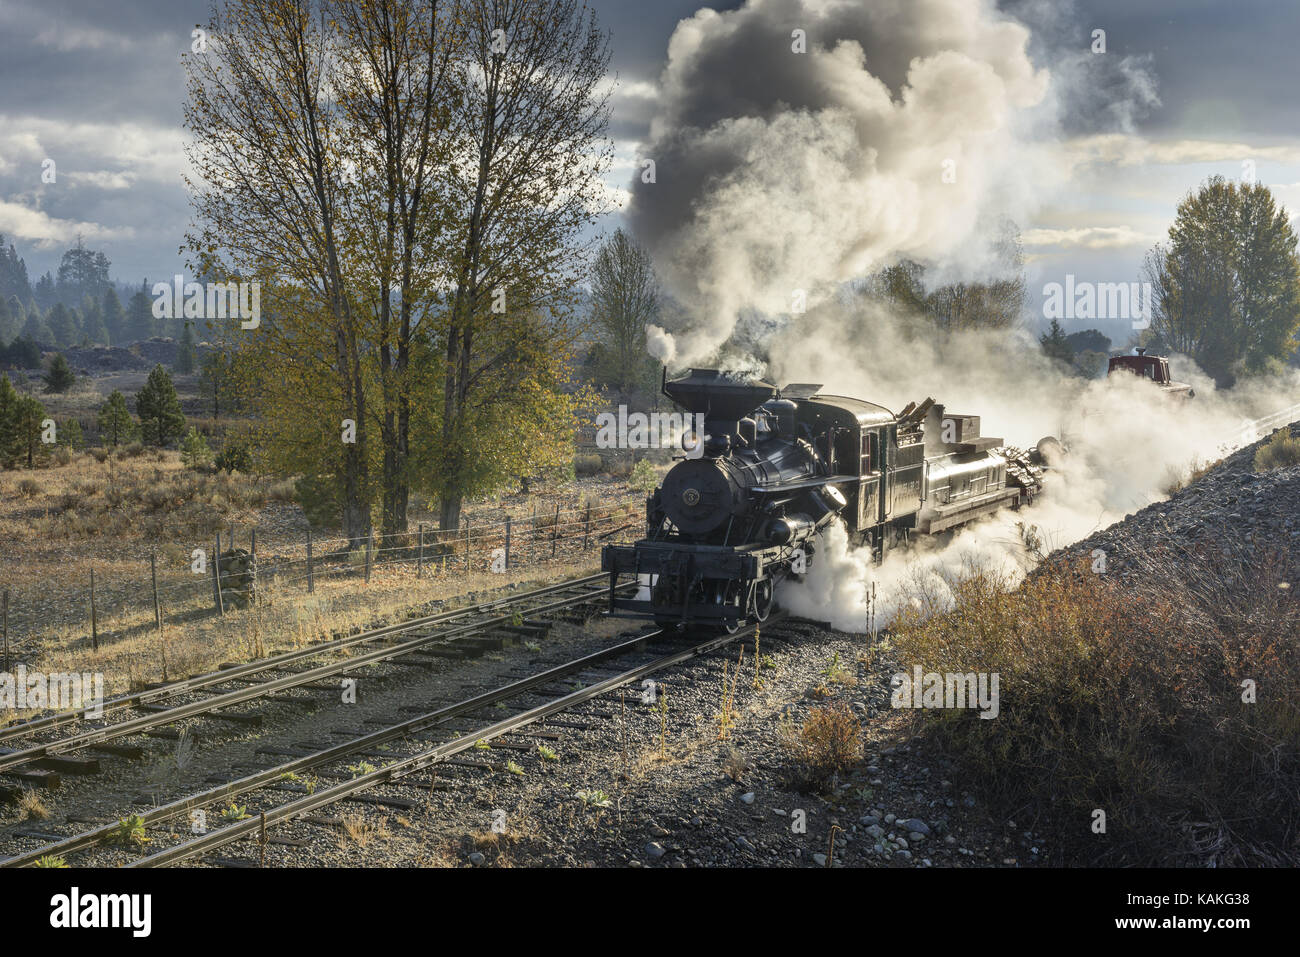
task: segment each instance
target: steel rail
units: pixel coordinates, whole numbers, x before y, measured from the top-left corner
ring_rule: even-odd
[[[663,633],[657,628],[621,643],[444,707],[317,752],[303,756],[152,809],[138,816],[145,825],[185,818],[196,808],[265,787],[287,774],[330,763],[387,742],[445,723],[462,715],[520,695],[536,687],[547,684],[634,650]],[[20,867],[33,863],[42,856],[72,853],[101,843],[119,826],[115,822],[0,860],[0,867]]]
[[[503,615],[408,640],[399,644],[371,650],[355,657],[322,665],[267,681],[105,727],[0,755],[0,772],[54,755],[66,753],[149,730],[232,705],[238,704],[327,677],[348,673],[368,664],[377,663],[411,653],[431,644],[460,638],[511,621],[512,616]],[[583,603],[606,593],[608,588],[590,593],[556,600],[534,608],[533,612],[544,612]]]
[[[172,864],[203,854],[251,835],[264,825],[269,827],[313,811],[376,786],[389,783],[415,771],[422,770],[474,747],[478,741],[490,740],[587,701],[645,676],[689,660],[752,634],[755,626],[749,626],[734,633],[707,639],[688,648],[654,660],[468,734],[393,763],[385,767],[277,807],[256,817],[252,817],[128,863],[126,867],[157,867]]]

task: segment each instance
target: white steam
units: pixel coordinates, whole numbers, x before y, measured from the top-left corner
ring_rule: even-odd
[[[827,392],[866,398],[897,410],[908,401],[933,396],[951,413],[981,415],[981,433],[1030,449],[1046,434],[1065,439],[1070,454],[1049,476],[1046,492],[1027,508],[1000,513],[957,533],[946,545],[922,541],[911,549],[892,551],[880,567],[873,566],[867,551],[851,549],[843,529],[831,529],[823,538],[805,583],[784,587],[780,601],[797,612],[854,632],[866,629],[866,599],[876,583],[876,625],[884,627],[917,583],[944,595],[948,579],[972,566],[996,569],[1016,577],[1032,565],[1018,526],[1033,527],[1046,551],[1069,545],[1166,496],[1168,485],[1194,463],[1205,464],[1256,438],[1242,423],[1288,408],[1300,400],[1300,373],[1293,371],[1278,379],[1256,380],[1222,392],[1185,357],[1170,357],[1174,377],[1192,383],[1197,397],[1183,403],[1161,395],[1157,387],[1132,375],[1085,381],[1069,376],[1016,331],[968,331],[940,337],[930,328],[893,317],[873,302],[826,305],[777,336],[771,347],[770,382],[824,382]]]
[[[1032,200],[1026,181],[1047,189],[1059,174],[1026,132],[1048,92],[1048,72],[1034,67],[1027,52],[1029,31],[978,0],[751,0],[738,10],[720,13],[705,9],[679,24],[671,40],[659,108],[646,152],[661,170],[657,183],[636,183],[629,216],[638,239],[649,247],[668,286],[692,313],[693,323],[666,350],[663,329],[654,330],[660,355],[669,351],[684,364],[707,359],[728,339],[744,309],[771,314],[798,312],[832,294],[837,285],[903,256],[982,274],[995,262],[985,226],[1026,213]],[[807,52],[792,52],[794,30],[805,31]]]

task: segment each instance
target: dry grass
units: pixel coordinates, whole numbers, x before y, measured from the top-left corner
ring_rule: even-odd
[[[77,454],[66,467],[0,473],[0,585],[9,592],[9,638],[21,660],[44,670],[103,671],[110,694],[153,681],[211,670],[220,662],[248,660],[368,626],[400,620],[415,606],[509,586],[541,584],[597,570],[601,531],[630,519],[617,512],[595,526],[585,551],[573,493],[564,493],[560,547],[555,557],[546,524],[554,509],[540,508],[536,535],[517,516],[511,569],[503,575],[488,572],[494,534],[475,511],[473,559],[483,570],[466,573],[461,542],[440,549],[429,540],[423,576],[416,578],[414,538],[377,553],[370,583],[362,584],[363,551],[352,565],[335,561],[331,544],[316,537],[315,593],[306,593],[306,521],[292,500],[293,483],[239,474],[213,474],[184,469],[177,454],[131,444],[106,455]],[[193,574],[192,550],[202,547],[210,564],[216,530],[223,530],[223,549],[230,546],[228,528],[241,530],[237,547],[248,548],[248,528],[256,527],[259,559],[259,600],[256,606],[215,615],[210,573]],[[150,583],[150,550],[155,553],[164,630],[161,637],[155,628]],[[90,643],[89,578],[95,571],[99,652]],[[494,501],[474,506],[494,519],[505,503]]]
[[[318,581],[314,594],[304,594],[299,587],[267,584],[258,603],[247,609],[229,609],[224,616],[209,616],[210,598],[200,602],[205,615],[180,625],[167,625],[160,637],[153,625],[152,613],[129,613],[118,618],[100,620],[101,632],[109,630],[120,637],[101,642],[99,653],[93,652],[81,627],[56,629],[39,640],[31,667],[45,671],[103,671],[107,693],[113,695],[156,681],[212,671],[223,662],[252,660],[362,630],[430,613],[429,602],[453,599],[468,591],[483,592],[514,582],[534,587],[596,570],[594,565],[565,565],[538,570],[523,569],[508,575],[483,574],[416,578],[407,570],[376,574],[368,586],[359,586],[356,579]]]
[[[745,774],[749,771],[751,766],[741,753],[733,749],[729,751],[723,760],[722,767],[725,774],[735,782],[740,782]]]
[[[377,841],[386,840],[390,835],[388,827],[388,816],[383,816],[373,822],[360,813],[342,815],[342,832],[339,836],[339,848],[346,851],[351,843],[359,848],[364,849]]]
[[[1222,459],[1201,463],[1199,459],[1194,457],[1187,468],[1177,468],[1171,467],[1168,471],[1166,483],[1163,489],[1165,495],[1170,496],[1181,490],[1190,486],[1221,464]]]
[[[20,819],[25,820],[47,820],[50,816],[50,812],[45,806],[39,793],[35,789],[23,788],[18,799],[17,808]]]
[[[1300,611],[1290,589],[1296,570],[1275,556],[1261,558],[1225,547],[1193,554],[1157,549],[1140,556],[1140,585],[1125,585],[1091,573],[1087,566],[1046,568],[1017,588],[995,575],[970,570],[949,582],[959,600],[951,612],[937,595],[917,592],[917,608],[894,623],[892,639],[902,670],[999,674],[1000,713],[994,720],[979,720],[974,711],[913,711],[922,733],[961,762],[965,774],[995,806],[1020,821],[1064,835],[1065,861],[1148,866],[1296,864],[1300,823],[1300,664]],[[1091,833],[1094,810],[1106,812],[1107,834]],[[1245,702],[1244,681],[1256,682],[1258,702]]]

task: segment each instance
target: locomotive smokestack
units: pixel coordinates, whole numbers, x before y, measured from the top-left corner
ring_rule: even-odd
[[[742,380],[713,369],[691,369],[689,375],[666,382],[663,386],[663,392],[679,405],[692,413],[705,415],[707,424],[710,420],[738,422],[776,394],[776,386],[757,380]]]

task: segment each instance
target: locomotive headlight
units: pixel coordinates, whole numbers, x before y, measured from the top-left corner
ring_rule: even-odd
[[[830,505],[837,511],[843,509],[847,504],[847,500],[841,491],[835,485],[826,485],[823,490],[823,495]]]
[[[688,488],[683,491],[681,498],[684,504],[691,508],[700,502],[700,494],[698,490],[694,488]]]

